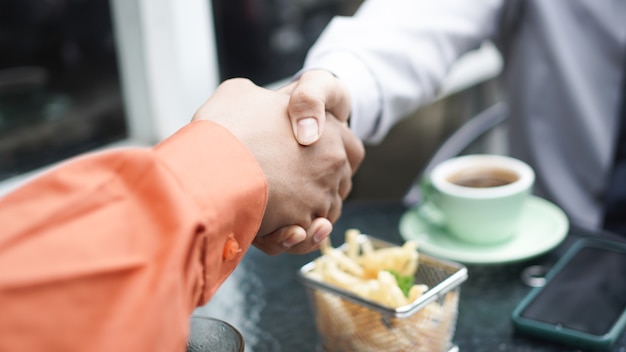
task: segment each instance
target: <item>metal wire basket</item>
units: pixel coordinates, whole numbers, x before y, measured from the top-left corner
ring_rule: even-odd
[[[452,341],[456,325],[460,284],[467,279],[467,269],[461,264],[437,258],[420,253],[418,269],[415,276],[415,283],[425,284],[430,288],[419,298],[410,304],[394,309],[379,304],[313,278],[307,274],[315,268],[315,261],[309,262],[300,269],[299,278],[306,287],[321,341],[321,350],[331,352],[370,351],[420,351],[429,352],[448,351],[453,348]],[[359,237],[360,242],[367,240],[371,241],[375,249],[396,245],[364,234]],[[345,250],[346,244],[338,248]]]

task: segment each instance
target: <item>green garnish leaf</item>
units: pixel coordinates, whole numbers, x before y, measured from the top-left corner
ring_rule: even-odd
[[[412,287],[414,284],[414,277],[412,276],[404,276],[392,270],[388,271],[394,276],[399,287],[405,296],[405,297],[409,298],[409,292]]]

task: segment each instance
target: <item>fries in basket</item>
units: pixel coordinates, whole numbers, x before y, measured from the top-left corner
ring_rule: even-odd
[[[416,242],[408,241],[401,246],[381,246],[377,239],[377,247],[367,235],[361,235],[360,231],[352,229],[347,231],[345,245],[334,249],[328,241],[321,249],[322,256],[305,266],[301,272],[308,287],[316,318],[316,324],[322,339],[323,351],[335,352],[354,351],[383,351],[388,352],[405,351],[444,352],[449,350],[456,323],[459,290],[458,284],[466,278],[465,269],[425,255],[420,257]],[[377,306],[355,301],[339,291],[327,290],[328,285],[369,302],[374,302]],[[428,302],[419,309],[412,309],[421,302]],[[422,280],[432,284],[431,290]],[[407,307],[410,313],[396,314],[407,311]],[[446,281],[454,277],[454,282]],[[415,283],[416,278],[421,282]]]

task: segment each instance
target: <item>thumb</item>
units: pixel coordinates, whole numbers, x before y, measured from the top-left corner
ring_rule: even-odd
[[[303,145],[309,145],[315,143],[322,134],[325,122],[325,99],[317,91],[319,88],[315,86],[315,82],[298,82],[290,98],[288,112],[291,122],[294,134],[299,143]]]
[[[303,145],[309,145],[317,141],[323,132],[326,119],[326,111],[330,112],[341,121],[347,121],[350,108],[350,103],[349,94],[337,78],[328,71],[320,70],[312,70],[304,73],[294,84],[290,85],[291,95],[289,103],[288,111],[291,121],[294,134],[299,143]]]

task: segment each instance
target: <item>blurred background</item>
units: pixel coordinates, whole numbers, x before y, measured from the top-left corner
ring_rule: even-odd
[[[76,154],[113,146],[151,145],[166,137],[189,120],[194,110],[205,100],[220,81],[232,77],[248,77],[258,84],[273,87],[282,84],[300,68],[307,50],[334,15],[352,15],[362,0],[1,0],[0,6],[0,190],[8,190],[28,176]],[[367,158],[356,177],[351,200],[370,199],[389,200],[401,198],[437,146],[464,121],[500,99],[496,81],[501,65],[497,52],[488,44],[455,66],[439,100],[423,108],[394,128],[382,144],[367,148]]]
[[[81,1],[3,0],[0,4],[0,103],[0,179],[5,179],[49,164],[62,159],[126,137],[126,127],[115,43],[112,31],[110,6],[107,0]]]

